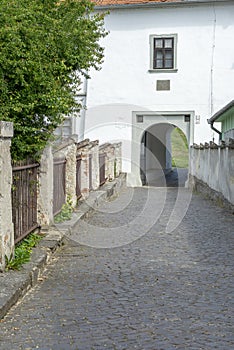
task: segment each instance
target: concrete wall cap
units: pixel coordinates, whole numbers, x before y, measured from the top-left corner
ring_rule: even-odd
[[[13,124],[12,122],[0,121],[0,137],[5,138],[12,138],[13,136]]]
[[[77,144],[77,150],[78,150],[85,147],[89,144],[90,140],[88,139],[86,139],[82,141]]]

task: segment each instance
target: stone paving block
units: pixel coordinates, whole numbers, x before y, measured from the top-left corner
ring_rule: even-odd
[[[134,190],[125,188],[115,201],[104,201],[89,218],[84,218],[71,230],[72,235],[64,240],[65,244],[58,250],[51,260],[42,279],[6,317],[1,324],[0,338],[2,350],[24,349],[24,344],[33,349],[64,349],[95,350],[99,349],[118,350],[122,349],[153,350],[186,349],[197,350],[230,350],[233,346],[233,314],[232,309],[233,287],[233,262],[232,258],[233,240],[233,217],[231,213],[214,205],[200,196],[194,195],[181,223],[170,233],[166,231],[167,222],[176,200],[176,189],[167,189],[166,194],[161,189],[154,189],[140,188]],[[117,228],[121,232],[133,228],[132,241],[122,245],[104,248],[79,244],[79,238],[86,235],[81,231],[85,227],[95,243],[95,233],[105,228]],[[135,226],[134,221],[139,215],[144,222],[141,213],[144,209],[150,194],[152,205],[145,219],[146,228],[149,221],[151,227],[138,238],[134,233],[142,229],[141,225]],[[157,221],[158,206],[163,205],[165,194],[167,198]],[[155,224],[151,222],[155,214]]]

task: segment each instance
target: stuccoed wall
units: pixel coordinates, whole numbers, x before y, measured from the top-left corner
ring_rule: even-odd
[[[12,203],[11,198],[12,176],[11,158],[10,153],[11,139],[13,135],[13,124],[9,122],[0,121],[0,271],[3,271],[5,267],[5,260],[7,256],[8,260],[14,252],[14,233],[12,219]]]
[[[109,15],[105,16],[105,25],[109,33],[101,42],[105,48],[105,58],[100,71],[91,71],[88,84],[85,125],[85,137],[92,139],[99,138],[100,144],[105,143],[123,142],[123,172],[133,172],[130,165],[135,163],[135,155],[131,152],[132,137],[134,130],[132,130],[132,117],[135,112],[151,113],[157,124],[157,112],[170,112],[176,115],[184,111],[192,111],[194,116],[193,129],[190,135],[191,143],[199,143],[218,138],[207,123],[207,119],[233,99],[234,81],[234,71],[233,67],[234,45],[229,45],[234,35],[234,23],[233,19],[234,7],[233,1],[223,3],[214,1],[209,4],[202,1],[201,5],[189,6],[181,3],[177,6],[165,6],[148,8],[149,4],[133,9],[129,7],[116,9],[112,8]],[[177,34],[178,38],[177,49],[177,72],[150,72],[150,52],[149,37],[155,34]],[[170,80],[170,91],[161,91],[156,89],[158,80]],[[229,47],[228,54],[224,55],[224,47]],[[134,185],[140,185],[140,180],[138,176],[139,181],[134,179]],[[139,150],[141,145],[136,145]]]
[[[196,188],[198,182],[202,182],[207,185],[208,185],[210,189],[216,192],[216,197],[220,196],[220,199],[224,198],[232,205],[234,205],[234,146],[224,146],[214,147],[215,146],[207,147],[200,146],[196,147],[192,146],[190,149],[190,183],[192,187]]]

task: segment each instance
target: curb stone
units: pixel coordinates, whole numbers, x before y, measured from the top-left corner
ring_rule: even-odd
[[[20,271],[15,271],[11,270],[4,273],[0,273],[0,320],[4,317],[14,304],[16,304],[29,290],[37,284],[39,278],[48,262],[49,262],[54,253],[61,245],[65,244],[65,236],[70,233],[72,229],[77,223],[81,219],[90,215],[103,201],[112,197],[117,196],[122,187],[126,186],[126,174],[122,174],[114,180],[103,185],[100,190],[91,192],[87,200],[81,202],[78,208],[74,212],[71,220],[65,222],[49,228],[45,235],[39,243],[37,247],[33,248],[32,254],[29,262],[23,265]]]

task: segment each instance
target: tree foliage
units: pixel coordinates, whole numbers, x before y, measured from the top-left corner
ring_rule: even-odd
[[[79,108],[76,95],[80,80],[80,75],[92,68],[99,69],[103,59],[103,50],[98,41],[106,35],[103,25],[103,15],[93,13],[93,4],[88,0],[1,0],[0,7],[0,120],[14,121],[14,137],[12,143],[12,155],[14,159],[22,159],[38,152],[43,149],[55,128],[62,122],[64,116]]]

